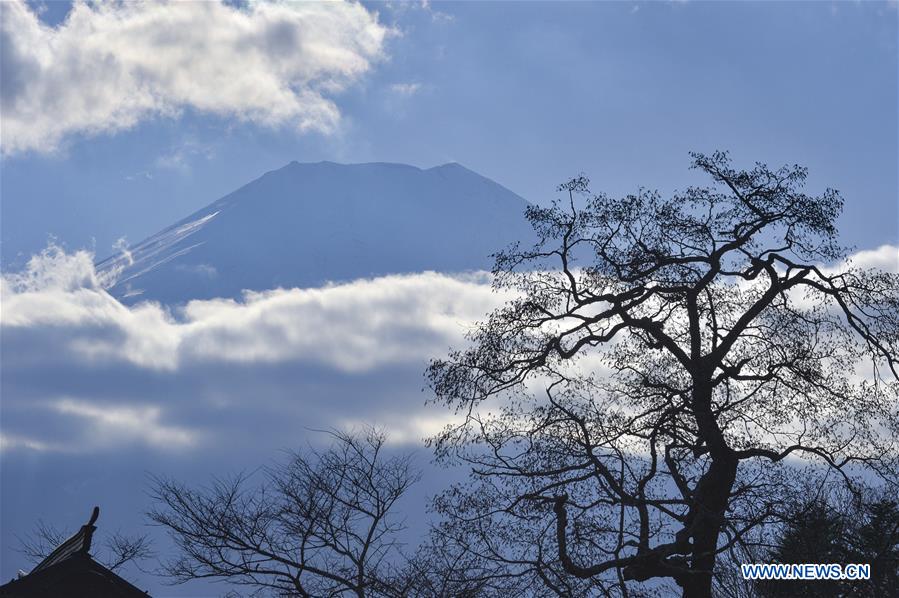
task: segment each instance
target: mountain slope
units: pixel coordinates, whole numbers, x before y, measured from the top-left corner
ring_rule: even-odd
[[[293,163],[267,174],[130,248],[130,255],[120,254],[98,263],[98,270],[124,269],[109,292],[127,302],[150,299],[172,304],[195,299],[239,296],[243,289],[261,290],[279,287],[305,287],[384,274],[432,270],[455,272],[491,267],[489,255],[514,241],[532,238],[532,232],[522,214],[528,202],[509,190],[455,163],[424,170],[405,165],[380,163],[345,165],[328,162],[309,164]]]

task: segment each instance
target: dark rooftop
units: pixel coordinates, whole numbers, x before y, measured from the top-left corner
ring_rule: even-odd
[[[96,529],[94,525],[99,515],[99,508],[95,507],[87,524],[56,548],[29,573],[0,587],[0,598],[27,598],[36,597],[79,598],[90,596],[109,598],[147,598],[148,595],[93,559],[89,553],[93,534]]]

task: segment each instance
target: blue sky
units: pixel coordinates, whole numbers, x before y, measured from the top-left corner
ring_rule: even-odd
[[[697,182],[687,152],[729,149],[737,165],[799,163],[809,167],[811,192],[837,187],[848,202],[841,226],[844,241],[859,248],[858,262],[896,270],[899,229],[897,130],[897,6],[895,2],[382,3],[227,6],[184,2],[177,8],[137,3],[75,8],[61,2],[2,3],[2,132],[0,136],[0,252],[3,258],[2,469],[0,580],[29,565],[15,551],[14,534],[26,532],[38,517],[70,528],[83,522],[94,503],[104,506],[100,526],[142,530],[146,475],[160,471],[191,480],[266,463],[288,444],[316,440],[297,430],[374,421],[387,425],[399,445],[409,447],[447,421],[445,413],[425,409],[421,375],[427,357],[461,342],[465,327],[501,301],[478,276],[462,278],[436,273],[389,277],[320,289],[282,289],[236,302],[203,301],[180,313],[152,303],[125,307],[103,291],[91,260],[110,254],[117,239],[139,240],[288,161],[399,162],[425,167],[456,161],[536,203],[550,201],[557,184],[582,172],[592,177],[594,189],[622,195],[643,186],[669,192]],[[423,497],[439,488],[445,474],[430,472],[407,507],[413,524],[424,518]],[[22,277],[16,273],[53,235],[66,251],[44,253]],[[156,592],[162,595],[198,595],[193,586]],[[145,587],[158,591],[160,581],[131,572]],[[280,342],[278,327],[293,330],[293,342]]]
[[[187,103],[176,118],[152,113],[114,134],[76,132],[66,136],[57,150],[7,153],[2,159],[2,256],[12,266],[45,245],[49,233],[73,249],[95,243],[97,254],[107,254],[118,237],[138,240],[254,178],[291,161],[395,161],[426,167],[456,160],[537,203],[551,198],[554,185],[581,171],[590,175],[597,188],[620,194],[641,185],[670,191],[687,183],[688,150],[729,149],[737,160],[800,163],[810,167],[812,185],[838,187],[849,201],[842,229],[848,241],[866,246],[897,240],[897,60],[895,3],[763,3],[623,2],[619,3],[458,3],[423,6],[374,3],[365,5],[389,31],[368,69],[330,97],[341,114],[333,131],[299,133],[289,120],[272,127],[241,119],[238,106],[230,116],[215,115]],[[64,16],[64,3],[51,3],[41,16],[52,24]]]

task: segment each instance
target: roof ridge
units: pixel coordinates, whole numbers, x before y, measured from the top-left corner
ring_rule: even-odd
[[[83,526],[74,534],[57,547],[28,574],[34,573],[52,566],[67,559],[76,554],[88,554],[91,546],[92,538],[93,534],[96,529],[95,523],[99,515],[99,507],[95,505],[88,523]]]

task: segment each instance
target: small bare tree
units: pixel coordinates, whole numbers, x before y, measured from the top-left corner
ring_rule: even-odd
[[[149,537],[145,534],[130,535],[119,531],[109,534],[105,534],[97,552],[92,555],[96,560],[112,571],[118,570],[132,562],[140,569],[140,563],[152,558],[154,554]],[[19,545],[18,551],[36,565],[48,556],[73,534],[69,531],[58,528],[40,519],[34,529],[29,535],[18,538]]]
[[[250,476],[241,475],[225,480],[216,480],[209,487],[194,489],[167,479],[155,479],[153,494],[158,506],[149,513],[151,520],[167,529],[182,554],[164,564],[164,570],[178,582],[204,578],[216,579],[251,588],[256,594],[271,593],[281,596],[330,596],[348,594],[364,597],[381,593],[378,588],[390,585],[394,559],[399,557],[398,533],[404,528],[404,520],[394,512],[396,503],[419,477],[409,455],[385,456],[385,435],[370,428],[361,434],[331,432],[335,443],[327,450],[292,453],[286,463],[260,470],[263,478],[255,484]]]

